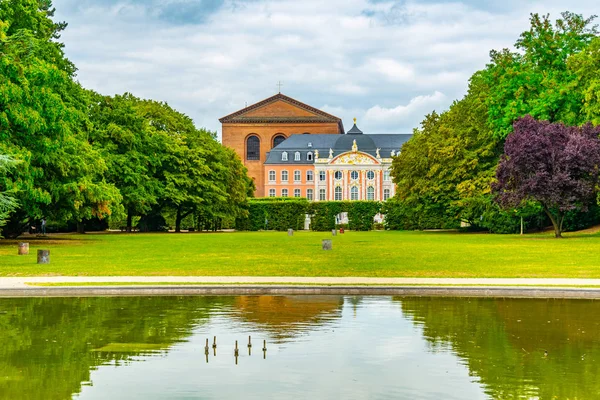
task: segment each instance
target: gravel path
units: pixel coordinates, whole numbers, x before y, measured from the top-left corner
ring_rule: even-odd
[[[191,283],[217,285],[238,285],[242,284],[251,285],[269,284],[320,285],[326,286],[345,285],[370,285],[374,286],[395,285],[426,285],[433,286],[456,285],[503,286],[514,286],[518,285],[542,287],[555,286],[596,286],[600,287],[600,279],[530,278],[376,278],[354,277],[308,277],[232,276],[51,276],[49,277],[0,277],[0,289],[33,287],[29,284],[50,283],[100,283],[108,282],[125,284],[130,283],[146,283],[150,286],[157,283]]]

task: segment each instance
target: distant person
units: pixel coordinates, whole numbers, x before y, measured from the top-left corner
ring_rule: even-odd
[[[44,217],[41,221],[41,230],[43,235],[46,235],[46,221]]]

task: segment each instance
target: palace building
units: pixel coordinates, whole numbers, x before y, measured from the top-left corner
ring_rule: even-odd
[[[371,200],[386,200],[394,195],[395,189],[390,176],[390,169],[393,157],[400,152],[401,146],[413,135],[407,134],[365,134],[357,127],[355,118],[353,127],[345,133],[341,119],[326,113],[279,93],[269,98],[220,119],[222,126],[223,144],[233,148],[242,159],[256,185],[256,197],[304,197],[312,201]]]

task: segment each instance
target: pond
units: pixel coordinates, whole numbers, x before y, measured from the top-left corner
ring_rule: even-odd
[[[591,399],[600,398],[600,301],[570,300],[341,296],[203,296],[190,297],[0,298],[0,399],[217,399],[226,398],[395,399]],[[236,339],[240,354],[234,356]],[[216,335],[217,349],[211,346]],[[247,347],[250,335],[253,347]],[[210,350],[205,352],[207,338]]]

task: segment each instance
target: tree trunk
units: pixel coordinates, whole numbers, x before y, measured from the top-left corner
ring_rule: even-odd
[[[177,211],[176,217],[176,221],[175,232],[177,232],[177,233],[181,232],[181,223],[182,217],[181,210],[181,206],[178,206]]]
[[[85,232],[85,226],[83,221],[78,221],[77,224],[77,233],[82,234],[86,233]]]
[[[562,224],[564,219],[564,215],[559,211],[558,215],[554,216],[546,206],[543,206],[543,208],[546,213],[550,219],[553,225],[555,232],[555,238],[562,238]]]
[[[132,219],[133,215],[132,214],[132,210],[128,210],[126,228],[126,232],[131,233],[132,231]]]

